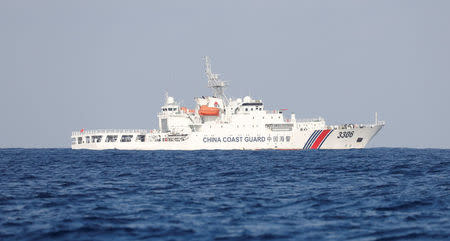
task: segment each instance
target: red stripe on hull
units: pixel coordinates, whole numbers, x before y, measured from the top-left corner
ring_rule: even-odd
[[[316,148],[320,146],[320,145],[323,140],[331,130],[323,130],[314,143],[311,147],[310,149],[318,149]]]

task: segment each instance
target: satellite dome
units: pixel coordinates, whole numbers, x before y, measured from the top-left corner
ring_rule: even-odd
[[[245,103],[251,102],[252,100],[250,96],[245,96],[243,100],[244,100]]]
[[[242,98],[237,98],[236,101],[238,103],[242,103]]]
[[[167,104],[173,104],[174,102],[174,98],[172,97],[168,97],[167,100]]]

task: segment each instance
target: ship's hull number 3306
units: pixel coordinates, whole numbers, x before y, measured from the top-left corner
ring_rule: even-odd
[[[344,132],[339,132],[338,136],[336,137],[339,138],[351,138],[353,136],[354,132],[355,131],[342,131]]]

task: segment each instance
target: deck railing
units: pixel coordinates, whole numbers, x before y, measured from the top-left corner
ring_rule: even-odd
[[[74,131],[72,132],[72,136],[84,135],[89,134],[87,135],[98,134],[106,134],[113,133],[111,134],[118,133],[124,133],[143,134],[153,132],[155,132],[155,130],[145,129],[99,129],[95,130],[90,130],[78,131]]]
[[[329,129],[349,129],[366,128],[372,128],[376,126],[383,125],[385,125],[385,123],[384,121],[380,121],[376,124],[353,124],[335,125],[330,125],[326,127]]]

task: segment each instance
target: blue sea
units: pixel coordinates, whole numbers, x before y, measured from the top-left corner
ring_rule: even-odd
[[[450,150],[431,149],[376,148],[357,150],[265,151],[96,151],[61,149],[0,149],[0,240],[450,240]]]

